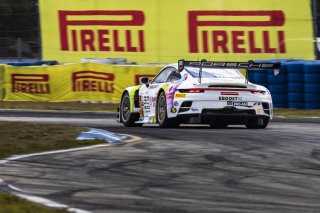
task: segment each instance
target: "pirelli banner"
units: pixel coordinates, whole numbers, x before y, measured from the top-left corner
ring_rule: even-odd
[[[5,66],[5,88],[6,92],[5,101],[45,101],[54,102],[77,101],[85,100],[92,101],[120,102],[122,92],[125,87],[132,86],[139,83],[140,77],[145,76],[154,77],[157,72],[163,67],[159,66],[122,66],[104,65],[88,63],[80,64],[58,66],[21,67]]]
[[[261,1],[245,0],[183,0],[177,1],[165,0],[40,0],[41,25],[43,58],[65,62],[78,62],[83,58],[94,58],[123,57],[139,63],[154,62],[175,62],[179,59],[199,59],[204,58],[219,61],[245,61],[251,59],[293,58],[306,59],[314,59],[314,41],[311,8],[311,0],[265,0]]]

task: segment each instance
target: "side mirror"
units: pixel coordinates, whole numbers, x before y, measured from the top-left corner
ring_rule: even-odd
[[[141,79],[140,77],[140,82],[141,84],[145,84],[145,85],[149,83],[149,78],[147,77],[142,77]]]

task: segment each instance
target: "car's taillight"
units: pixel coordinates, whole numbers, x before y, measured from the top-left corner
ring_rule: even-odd
[[[253,94],[261,94],[265,95],[267,93],[265,91],[261,91],[255,90],[250,92]]]
[[[178,91],[181,93],[204,93],[204,90],[200,89],[179,89]]]

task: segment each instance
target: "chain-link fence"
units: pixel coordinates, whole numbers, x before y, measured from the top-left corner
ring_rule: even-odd
[[[36,39],[32,40],[28,39],[16,38],[0,38],[0,60],[8,60],[12,59],[16,60],[33,59],[40,59],[41,55],[40,54],[40,45],[38,40]]]

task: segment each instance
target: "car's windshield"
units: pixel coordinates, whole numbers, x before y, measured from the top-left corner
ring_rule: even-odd
[[[236,69],[209,69],[203,68],[202,71],[202,78],[229,78],[240,79],[244,79],[244,76]],[[197,77],[199,76],[199,68],[195,68],[189,67],[185,69],[191,76],[196,78]]]

